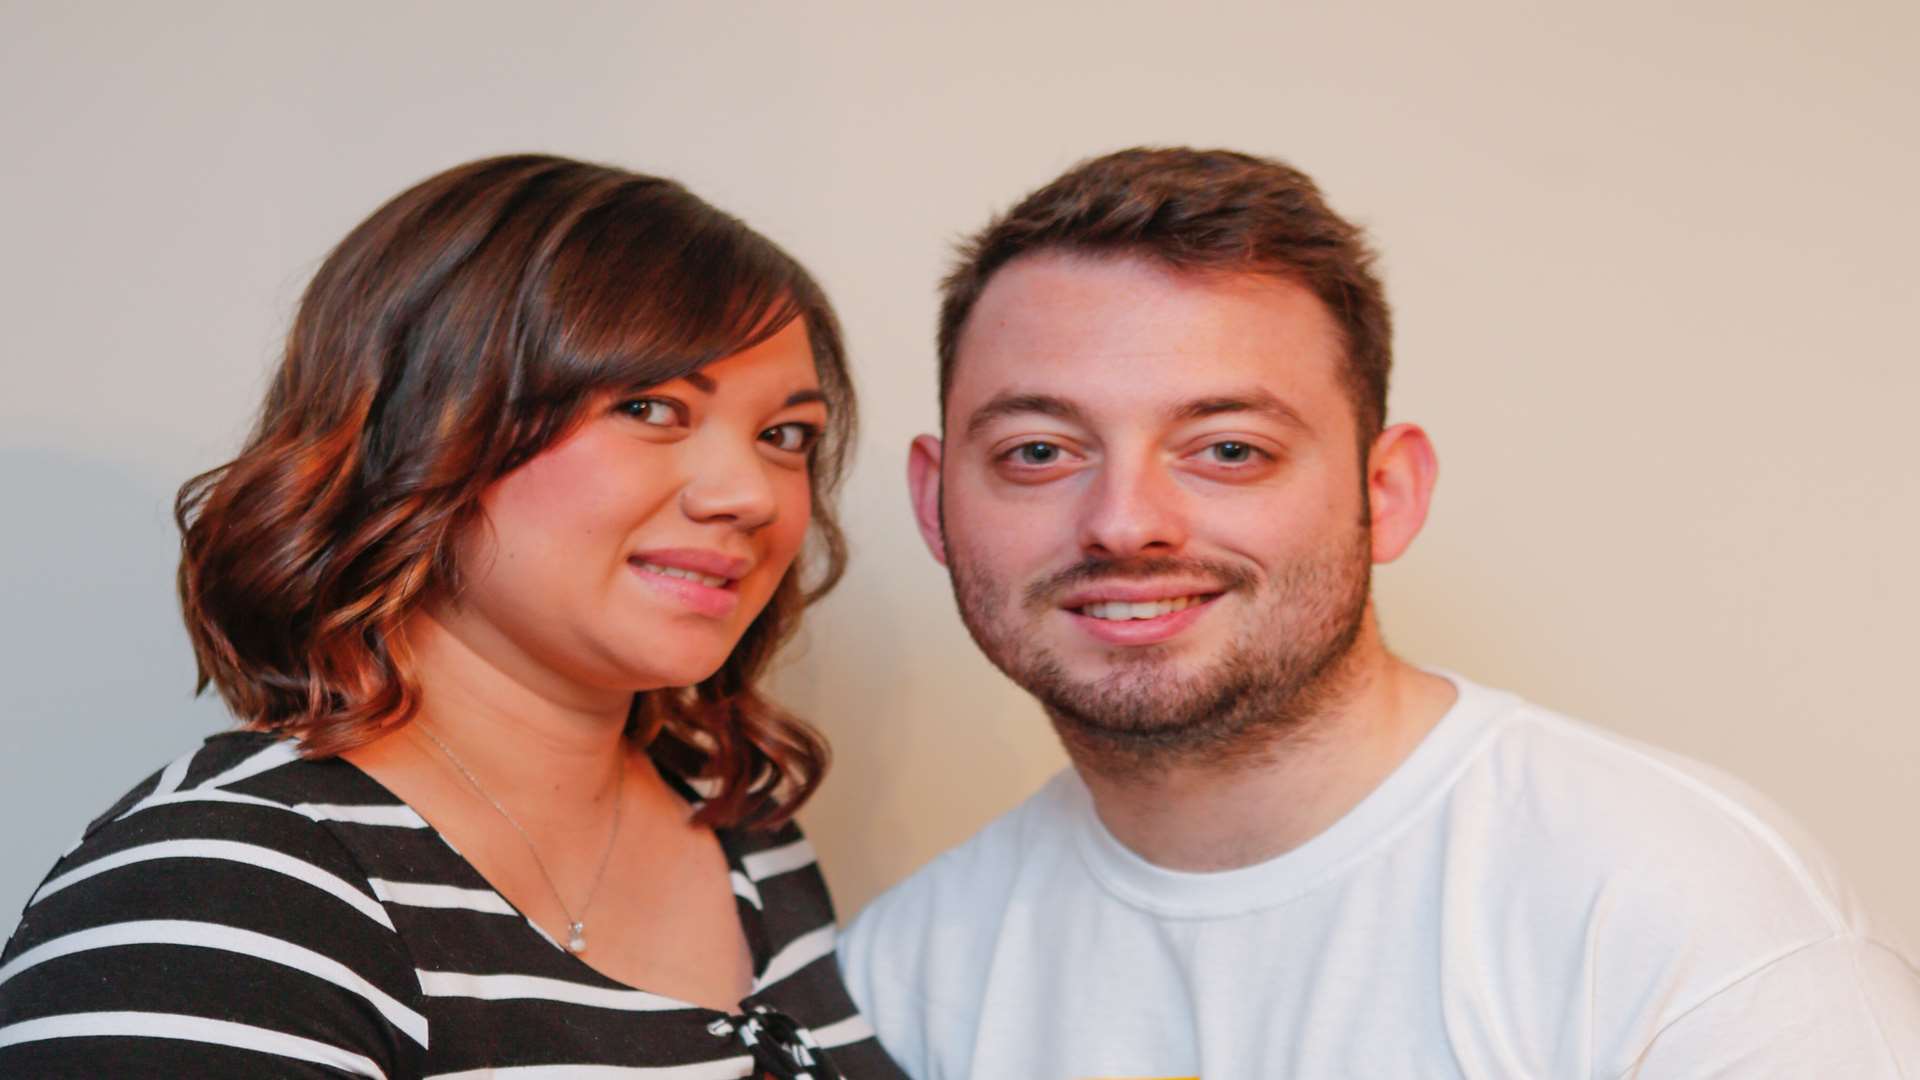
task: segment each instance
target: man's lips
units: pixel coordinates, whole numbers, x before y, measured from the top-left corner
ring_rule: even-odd
[[[1198,595],[1188,594],[1146,602],[1124,601],[1097,601],[1078,608],[1068,608],[1064,611],[1071,623],[1095,640],[1110,646],[1146,646],[1172,640],[1202,618],[1221,593]]]
[[[1058,603],[1059,607],[1093,618],[1114,620],[1154,618],[1206,603],[1226,591],[1220,584],[1212,582],[1170,581],[1097,583],[1070,591]]]
[[[1152,619],[1182,611],[1210,600],[1211,596],[1183,595],[1178,597],[1151,601],[1110,601],[1089,603],[1072,610],[1086,617],[1111,621]]]

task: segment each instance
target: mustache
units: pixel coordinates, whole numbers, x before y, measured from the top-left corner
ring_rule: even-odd
[[[1208,560],[1161,557],[1123,559],[1088,558],[1029,584],[1024,593],[1025,605],[1030,608],[1052,608],[1055,597],[1069,589],[1093,582],[1139,580],[1175,576],[1204,578],[1218,584],[1223,592],[1252,587],[1255,583],[1254,573],[1244,567]]]

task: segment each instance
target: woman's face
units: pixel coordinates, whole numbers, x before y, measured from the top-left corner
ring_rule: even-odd
[[[566,699],[696,683],[716,671],[768,600],[801,548],[811,511],[808,450],[827,418],[804,323],[797,319],[764,342],[672,382],[599,399],[570,434],[494,484],[482,497],[483,519],[458,552],[465,586],[435,617],[477,654],[530,688]]]

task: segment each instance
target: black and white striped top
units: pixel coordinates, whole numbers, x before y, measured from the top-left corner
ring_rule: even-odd
[[[0,1077],[355,1077],[526,1080],[717,1080],[758,1075],[726,1015],[617,983],[579,962],[520,914],[414,811],[350,763],[300,760],[290,743],[263,733],[220,734],[141,784],[92,825],[34,895],[0,961]],[[809,843],[790,825],[772,833],[720,831],[756,976],[742,1013],[767,1005],[802,1024],[848,1078],[901,1078],[843,988],[834,952],[835,918]]]

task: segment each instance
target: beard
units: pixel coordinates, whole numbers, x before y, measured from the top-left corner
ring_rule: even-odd
[[[1302,728],[1342,696],[1351,680],[1350,659],[1364,626],[1370,587],[1370,533],[1364,523],[1339,542],[1263,581],[1244,567],[1207,560],[1178,558],[1086,560],[1025,587],[1016,606],[1008,587],[963,549],[949,548],[952,584],[963,622],[982,651],[1001,671],[1040,701],[1071,750],[1096,760],[1105,771],[1125,774],[1177,764],[1221,765],[1253,757]],[[1244,610],[1226,645],[1197,668],[1179,662],[1176,643],[1112,649],[1107,672],[1090,678],[1071,675],[1059,656],[1041,642],[1040,621],[1058,610],[1057,598],[1072,586],[1097,581],[1139,580],[1176,575],[1214,581],[1224,587],[1220,599],[1238,598]]]

